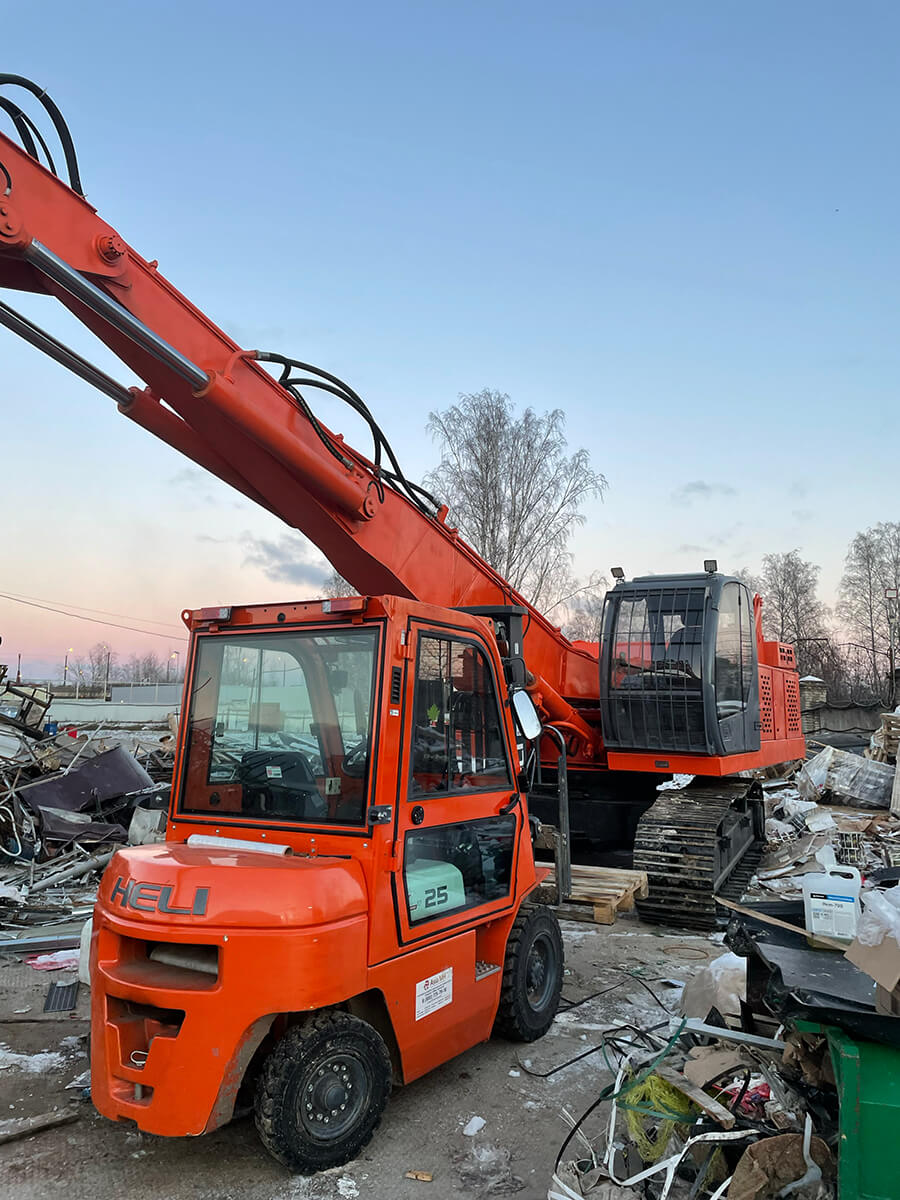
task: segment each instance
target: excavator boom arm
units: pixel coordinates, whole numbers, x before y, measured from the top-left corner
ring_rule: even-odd
[[[161,275],[155,262],[144,259],[75,191],[18,145],[0,133],[0,288],[52,294],[145,382],[143,390],[122,387],[7,306],[0,304],[0,321],[118,401],[119,411],[307,536],[358,591],[365,594],[394,594],[450,607],[520,607],[526,610],[525,653],[546,711],[580,737],[580,753],[590,759],[602,754],[599,731],[580,718],[567,701],[595,703],[598,685],[596,657],[573,646],[446,524],[446,508],[431,514],[412,489],[403,495],[394,477],[323,427],[298,399],[260,364],[266,356],[242,349]]]

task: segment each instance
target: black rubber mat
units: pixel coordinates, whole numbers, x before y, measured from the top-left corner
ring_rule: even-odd
[[[69,984],[51,983],[45,1001],[43,1011],[47,1013],[52,1012],[67,1012],[72,1010],[76,1007],[79,985],[79,980]]]

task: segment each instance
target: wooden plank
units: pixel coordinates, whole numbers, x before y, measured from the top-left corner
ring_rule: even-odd
[[[890,808],[891,814],[900,815],[900,762],[898,762],[895,768],[891,797]]]
[[[593,918],[595,923],[606,925],[614,925],[617,913],[616,903],[612,901],[606,901],[593,904]]]
[[[655,1073],[668,1082],[702,1109],[708,1115],[725,1129],[732,1129],[736,1122],[735,1114],[711,1097],[699,1087],[689,1081],[684,1075],[672,1068],[662,1065],[657,1067]]]
[[[650,892],[646,871],[632,871],[599,867],[572,867],[573,889],[587,897],[597,894],[601,896],[634,892],[640,900]],[[555,872],[551,868],[546,882],[555,882]]]
[[[50,1112],[32,1117],[21,1119],[0,1131],[0,1144],[20,1139],[49,1128],[69,1123],[79,1119],[79,1113],[73,1109],[68,1109],[56,1112]]]
[[[740,914],[752,917],[763,923],[784,929],[796,934],[806,936],[807,931],[774,917],[743,906],[718,895],[714,897],[715,903]],[[847,949],[847,945],[822,935],[815,934],[816,942],[831,949],[837,949],[843,953]]]

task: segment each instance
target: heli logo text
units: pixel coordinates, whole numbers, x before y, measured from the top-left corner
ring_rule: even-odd
[[[174,885],[143,882],[132,880],[126,883],[120,875],[113,886],[109,901],[122,907],[147,912],[157,911],[164,914],[202,916],[206,913],[209,893],[209,889],[204,887],[195,888],[192,904],[188,907],[175,906],[172,902]]]

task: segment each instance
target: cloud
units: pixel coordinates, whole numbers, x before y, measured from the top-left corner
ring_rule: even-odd
[[[708,548],[696,544],[682,543],[676,548],[676,552],[679,553],[697,555],[705,553]]]
[[[285,534],[277,541],[245,535],[241,540],[245,550],[245,565],[257,567],[270,579],[276,582],[284,582],[311,589],[320,595],[331,572],[329,565],[321,558],[311,559],[311,548],[306,539],[296,534]]]
[[[685,506],[689,505],[695,500],[709,500],[717,496],[736,495],[736,489],[730,485],[700,480],[695,480],[684,484],[673,492],[671,496],[673,503]]]
[[[813,510],[802,508],[793,509],[791,514],[796,521],[800,523],[810,522],[814,518],[815,514]]]
[[[206,473],[195,467],[183,467],[170,477],[168,481],[170,485],[195,488],[203,485],[208,478]]]
[[[215,497],[208,491],[210,480],[210,474],[195,467],[184,467],[168,478],[168,483],[173,486],[184,489],[194,502],[210,505],[216,505]]]

